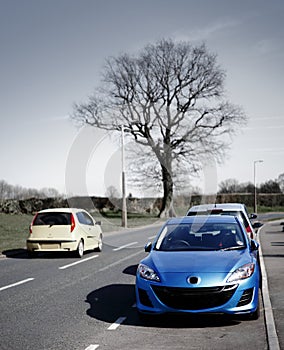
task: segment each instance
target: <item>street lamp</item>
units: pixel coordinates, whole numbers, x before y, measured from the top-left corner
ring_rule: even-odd
[[[256,181],[256,165],[257,163],[261,163],[264,161],[262,160],[255,160],[254,163],[254,212],[257,213],[257,196]]]
[[[124,127],[122,124],[121,129],[121,137],[122,151],[121,155],[122,167],[122,227],[127,227],[127,214],[126,195],[125,176],[125,169],[124,163],[125,165],[124,152]]]

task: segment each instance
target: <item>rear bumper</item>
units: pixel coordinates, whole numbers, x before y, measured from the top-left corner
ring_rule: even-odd
[[[27,247],[27,250],[31,252],[50,251],[74,251],[77,249],[78,243],[76,240],[68,240],[64,241],[52,240],[34,240],[28,239],[26,243]]]

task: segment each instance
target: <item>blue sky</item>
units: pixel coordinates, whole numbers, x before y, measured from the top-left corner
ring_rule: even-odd
[[[217,54],[220,66],[227,71],[226,88],[229,100],[243,107],[249,119],[248,124],[239,130],[222,165],[217,167],[214,184],[229,178],[234,178],[241,182],[253,181],[253,165],[255,160],[262,159],[263,163],[257,165],[257,183],[277,178],[284,170],[284,100],[283,95],[284,57],[284,2],[280,0],[265,1],[259,0],[232,1],[228,0],[171,0],[141,0],[0,0],[0,43],[1,47],[0,70],[0,117],[1,121],[0,142],[0,178],[14,185],[36,188],[53,187],[62,192],[82,192],[104,196],[107,186],[119,184],[120,173],[117,146],[100,132],[80,130],[69,119],[73,103],[83,101],[100,82],[100,72],[107,57],[125,52],[135,52],[148,43],[164,38],[172,38],[176,40],[188,40],[194,43],[205,42],[209,50]],[[79,167],[81,171],[77,178],[75,174]],[[200,187],[206,187],[201,177]]]

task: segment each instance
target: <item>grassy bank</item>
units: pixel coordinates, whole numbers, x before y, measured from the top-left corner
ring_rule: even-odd
[[[8,214],[0,213],[0,253],[9,250],[25,248],[26,244],[26,240],[28,236],[29,232],[29,226],[32,220],[33,216],[24,214],[18,215],[12,215]],[[94,215],[95,219],[101,222],[103,232],[119,231],[124,228],[122,228],[121,214],[117,213],[110,213],[107,215],[102,216],[99,214]],[[142,226],[149,225],[153,223],[159,222],[158,218],[150,215],[132,214],[130,213],[128,216],[127,227],[132,228]]]
[[[21,248],[25,247],[25,243],[29,233],[29,226],[32,219],[32,215],[24,215],[26,214],[18,215],[12,215],[0,213],[0,252],[13,249]]]
[[[26,242],[29,232],[29,226],[32,220],[33,216],[24,214],[18,215],[12,215],[0,213],[0,253],[4,251],[23,248],[26,246]],[[94,214],[95,219],[101,221],[103,233],[104,232],[118,231],[123,229],[122,226],[121,213],[107,212],[103,216],[99,213]],[[162,222],[159,219],[153,215],[145,214],[128,213],[127,227],[131,228],[143,226]],[[276,208],[258,207],[258,213],[279,212],[284,212],[284,208]],[[179,216],[184,216],[188,208],[181,207],[176,209],[176,214]],[[249,212],[253,212],[253,208],[248,208]]]

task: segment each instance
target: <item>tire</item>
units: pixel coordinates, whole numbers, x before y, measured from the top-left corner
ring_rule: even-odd
[[[37,255],[37,253],[33,251],[29,250],[27,250],[27,254],[29,258],[35,258]]]
[[[257,309],[249,315],[249,319],[252,320],[257,320],[260,316],[260,309],[259,305],[258,305]]]
[[[94,249],[96,250],[94,251],[101,252],[102,251],[103,245],[102,234],[100,234],[98,242],[98,247]]]
[[[138,311],[138,317],[140,321],[144,324],[146,324],[150,322],[152,318],[151,315]]]
[[[80,241],[77,248],[76,252],[76,256],[79,258],[83,258],[82,257],[84,253],[84,244],[83,240],[80,240]]]
[[[257,320],[260,316],[260,301],[258,298],[258,304],[256,310],[248,315],[248,319],[251,320]],[[259,296],[260,294],[260,289],[259,291]]]

